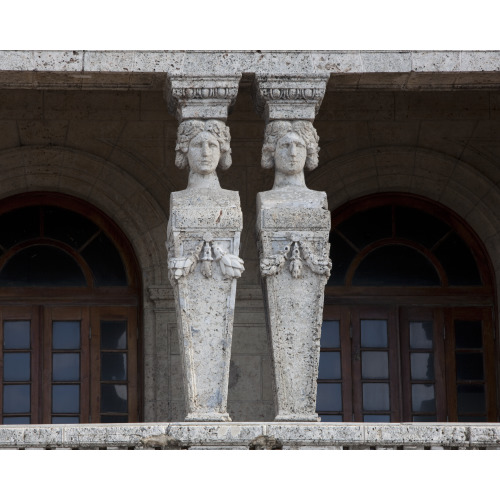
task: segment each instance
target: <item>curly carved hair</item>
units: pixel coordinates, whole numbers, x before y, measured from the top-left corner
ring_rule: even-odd
[[[318,145],[319,138],[317,133],[312,124],[308,121],[301,120],[291,121],[286,121],[278,120],[270,123],[266,126],[264,143],[262,151],[262,157],[261,164],[263,168],[271,168],[275,167],[274,156],[276,145],[279,139],[290,132],[294,132],[302,138],[306,145],[307,155],[305,163],[305,167],[309,170],[315,169],[318,165],[318,154],[320,149]]]
[[[229,168],[232,163],[230,143],[230,136],[229,127],[219,120],[192,120],[183,121],[179,126],[177,136],[175,165],[182,169],[188,166],[188,160],[187,155],[190,141],[200,133],[205,131],[210,133],[215,137],[219,144],[221,153],[218,166],[224,170]]]

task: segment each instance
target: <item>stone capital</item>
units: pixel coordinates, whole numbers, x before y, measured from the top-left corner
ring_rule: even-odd
[[[203,76],[168,76],[164,94],[170,112],[176,116],[179,122],[190,119],[199,119],[206,120],[211,119],[226,120],[230,109],[236,100],[241,75],[207,77]]]
[[[313,121],[318,111],[325,93],[329,75],[283,75],[279,76],[263,74],[256,74],[253,95],[257,111],[268,122],[274,120],[306,120]]]

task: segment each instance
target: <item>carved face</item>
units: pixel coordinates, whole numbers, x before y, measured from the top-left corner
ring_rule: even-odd
[[[274,156],[276,170],[287,175],[291,175],[299,173],[304,169],[307,153],[306,145],[303,139],[295,132],[289,132],[278,140]]]
[[[219,143],[215,137],[209,132],[204,131],[197,135],[190,141],[187,156],[188,161],[191,171],[203,175],[207,175],[215,171],[219,162],[221,156]]]

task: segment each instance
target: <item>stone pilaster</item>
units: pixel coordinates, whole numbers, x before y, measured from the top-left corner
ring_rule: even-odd
[[[169,275],[174,291],[187,413],[186,421],[228,421],[227,400],[234,311],[237,279],[244,270],[243,261],[238,257],[242,224],[242,217],[238,192],[221,189],[216,172],[216,166],[225,169],[231,165],[230,134],[225,122],[230,104],[237,95],[238,78],[215,79],[179,77],[170,79],[166,92],[168,101],[180,121],[176,151],[176,166],[190,169],[187,189],[171,193],[167,240]]]
[[[272,190],[259,193],[257,199],[257,230],[260,255],[260,266],[268,319],[268,325],[272,347],[277,411],[276,421],[317,421],[316,398],[324,290],[331,268],[329,253],[330,214],[327,205],[326,193],[307,189],[304,179],[304,168],[313,169],[318,165],[318,137],[312,123],[325,91],[327,77],[275,77],[257,76],[255,88],[256,105],[267,121],[261,165],[265,168],[275,168],[275,182]]]

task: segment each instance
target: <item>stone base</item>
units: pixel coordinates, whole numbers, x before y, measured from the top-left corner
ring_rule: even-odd
[[[320,417],[316,414],[279,414],[275,417],[275,421],[280,422],[320,422]]]
[[[197,413],[193,412],[188,414],[185,418],[185,422],[230,422],[232,421],[228,413],[218,413],[214,412],[208,413]]]

